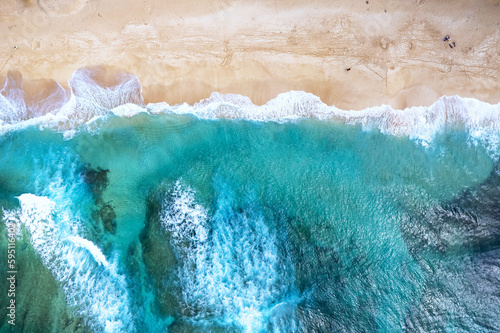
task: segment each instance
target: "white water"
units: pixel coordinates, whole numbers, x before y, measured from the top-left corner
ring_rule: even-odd
[[[63,289],[68,304],[76,309],[77,314],[85,318],[90,326],[96,331],[111,332],[133,332],[132,315],[128,308],[129,300],[124,278],[117,273],[115,265],[109,263],[98,247],[90,241],[76,234],[74,227],[66,227],[74,224],[78,221],[70,221],[73,215],[55,202],[48,198],[31,194],[22,194],[19,198],[21,209],[5,212],[7,219],[17,219],[29,232],[32,246],[40,256],[44,265],[50,270]]]
[[[70,97],[70,93],[57,83],[53,82],[48,86],[43,87],[35,86],[30,89],[24,86],[22,78],[19,73],[9,73],[2,89],[0,89],[0,123],[14,123],[26,121],[33,118],[37,118],[51,112],[57,112],[61,107],[67,103]],[[32,92],[29,99],[25,90],[36,90],[36,92]],[[47,91],[50,86],[50,94]]]
[[[109,265],[105,257],[101,251],[95,244],[88,240],[78,236],[69,236],[67,239],[72,242],[75,246],[81,247],[85,249],[91,253],[95,261],[99,263],[99,265],[103,265],[104,267],[108,267]]]
[[[37,104],[40,110],[35,110],[37,106],[27,103],[20,76],[15,74],[8,76],[0,95],[0,133],[28,126],[38,126],[66,132],[70,137],[76,128],[108,115],[131,117],[141,112],[153,114],[192,114],[204,119],[214,119],[223,118],[262,121],[287,121],[311,117],[323,120],[337,121],[349,124],[360,124],[366,129],[375,128],[387,134],[410,137],[428,144],[439,131],[448,126],[461,126],[470,132],[474,138],[491,142],[499,138],[485,138],[500,131],[500,104],[492,105],[475,99],[456,96],[447,97],[443,96],[430,107],[414,107],[401,110],[396,110],[387,105],[370,107],[360,111],[346,111],[325,104],[315,95],[299,91],[291,91],[280,95],[261,106],[254,105],[248,97],[232,94],[223,95],[215,92],[208,98],[192,106],[186,104],[171,106],[165,103],[155,103],[143,107],[142,86],[134,75],[125,73],[109,73],[103,68],[83,68],[76,71],[69,82],[71,92],[59,89],[42,103]]]
[[[280,285],[280,275],[276,239],[265,223],[262,216],[252,212],[234,213],[230,197],[219,198],[217,211],[211,219],[208,215],[208,211],[196,202],[194,192],[179,181],[167,195],[163,204],[161,216],[161,224],[170,234],[172,245],[179,263],[178,275],[182,290],[182,301],[191,314],[192,321],[200,325],[213,316],[213,320],[224,326],[238,326],[246,332],[258,332],[264,329],[270,315],[276,316],[278,309],[286,309],[286,316],[293,316],[295,305],[286,303],[288,307],[276,303],[282,302],[289,287]],[[270,322],[275,325],[274,331],[290,331],[291,327],[282,327],[282,322]]]

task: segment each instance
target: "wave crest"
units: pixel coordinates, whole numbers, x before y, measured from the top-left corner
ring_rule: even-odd
[[[197,325],[202,325],[208,320],[214,320],[224,326],[238,326],[246,332],[259,332],[267,325],[271,325],[273,332],[290,331],[290,325],[294,324],[293,315],[295,310],[294,303],[287,298],[290,286],[282,284],[283,273],[279,268],[284,265],[279,259],[276,236],[269,229],[261,215],[252,209],[244,209],[240,212],[234,210],[234,203],[230,193],[218,199],[217,209],[211,218],[207,209],[196,202],[194,191],[178,180],[167,194],[162,204],[160,219],[162,226],[170,234],[170,241],[179,263],[178,275],[182,290],[182,297],[180,301],[186,308],[189,319]],[[273,323],[273,319],[285,320],[287,329],[283,329],[280,322]]]
[[[461,126],[475,133],[500,132],[500,104],[493,105],[475,99],[456,96],[443,96],[429,107],[413,107],[402,110],[397,110],[388,105],[371,107],[360,111],[342,110],[325,104],[315,95],[300,91],[292,91],[280,94],[275,98],[260,106],[253,104],[250,98],[236,94],[222,94],[215,92],[208,98],[193,105],[186,104],[171,106],[166,103],[155,103],[144,105],[141,83],[133,74],[114,69],[98,66],[83,68],[75,71],[69,83],[70,91],[64,89],[52,80],[52,87],[34,97],[36,89],[26,89],[27,86],[35,87],[34,83],[24,84],[20,74],[10,72],[1,91],[0,100],[0,132],[4,132],[22,127],[35,125],[61,131],[73,130],[100,117],[110,115],[131,117],[141,112],[153,114],[191,114],[203,119],[244,119],[258,121],[288,121],[303,118],[338,121],[348,124],[360,125],[366,129],[375,128],[386,134],[411,137],[427,142],[439,131],[448,126]]]
[[[43,263],[60,283],[65,295],[67,303],[76,309],[77,313],[85,318],[93,329],[104,332],[131,332],[135,331],[132,321],[132,316],[128,307],[128,293],[124,276],[117,273],[116,263],[110,264],[99,248],[91,241],[77,235],[78,228],[71,219],[71,213],[60,208],[56,202],[46,197],[26,193],[19,196],[20,209],[12,211],[4,211],[7,218],[16,220],[25,226],[30,235],[30,240],[33,247],[40,256]]]

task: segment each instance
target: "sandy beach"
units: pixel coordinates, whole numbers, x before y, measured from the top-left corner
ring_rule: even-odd
[[[322,0],[300,1],[288,0],[266,1],[220,0],[211,1],[133,0],[7,0],[0,3],[0,79],[2,85],[9,70],[21,72],[25,83],[27,99],[33,94],[40,94],[40,86],[49,92],[55,85],[53,80],[68,88],[68,81],[75,70],[87,66],[111,66],[111,72],[122,70],[134,73],[142,84],[145,103],[165,101],[170,104],[194,103],[209,96],[211,92],[236,93],[250,97],[255,104],[263,104],[280,93],[292,90],[302,90],[319,96],[324,103],[344,109],[360,109],[370,106],[388,104],[396,108],[431,104],[443,95],[457,95],[476,98],[490,103],[500,103],[500,6],[498,0],[458,1],[423,0],[405,1],[350,0],[330,1]],[[450,35],[450,41],[442,42],[445,35]],[[114,80],[111,74],[102,81]]]

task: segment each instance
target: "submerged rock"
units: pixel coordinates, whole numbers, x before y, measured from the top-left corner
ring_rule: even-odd
[[[116,214],[113,208],[110,204],[105,204],[101,207],[100,212],[100,217],[105,229],[112,234],[115,234],[117,225],[116,220]]]
[[[109,171],[109,169],[103,169],[99,167],[96,169],[91,169],[90,165],[82,171],[82,176],[85,182],[90,188],[96,200],[102,196],[102,192],[105,190],[109,183],[107,174]]]
[[[83,170],[82,175],[85,182],[89,187],[95,200],[96,209],[94,212],[93,216],[95,220],[100,220],[105,230],[111,234],[115,234],[117,226],[116,219],[116,214],[113,207],[110,202],[105,202],[102,197],[103,193],[109,184],[108,175],[109,169],[103,169],[99,167],[93,169],[89,166]]]

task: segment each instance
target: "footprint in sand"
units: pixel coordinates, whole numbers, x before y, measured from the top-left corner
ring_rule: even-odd
[[[243,1],[239,0],[217,0],[213,2],[214,9],[217,11],[223,11],[238,6]]]

